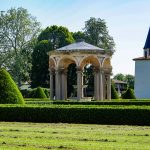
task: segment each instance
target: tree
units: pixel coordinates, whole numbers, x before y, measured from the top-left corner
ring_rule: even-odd
[[[60,26],[53,25],[53,26],[48,27],[44,30],[41,33],[38,38],[38,41],[34,49],[32,56],[32,67],[31,76],[32,84],[31,82],[32,87],[42,86],[43,87],[50,87],[48,86],[49,80],[48,61],[48,57],[47,52],[58,48],[69,44],[73,42],[74,40],[71,34],[67,28]]]
[[[115,79],[122,81],[127,82],[129,88],[134,89],[134,76],[129,74],[125,75],[124,75],[121,73],[117,74],[114,76],[114,80]]]
[[[84,32],[86,39],[87,42],[94,45],[102,48],[106,50],[109,50],[114,49],[115,44],[113,38],[109,35],[105,20],[98,18],[97,19],[93,17],[90,18],[90,19],[85,22]]]
[[[86,37],[84,33],[85,32],[79,31],[78,32],[74,32],[74,34],[72,31],[72,35],[74,39],[76,42],[80,40],[85,40],[86,42]]]
[[[32,64],[31,79],[32,83],[31,81],[31,86],[34,88],[39,86],[46,87],[47,87],[49,80],[49,75],[48,66],[49,68],[48,57],[47,52],[52,49],[51,43],[47,40],[43,40],[39,42],[38,42],[34,49],[33,53],[32,54]]]
[[[129,88],[134,89],[134,76],[129,74],[125,76],[125,80],[128,84]]]
[[[32,50],[35,44],[35,42],[40,30],[40,23],[38,22],[37,21],[35,17],[31,16],[26,9],[20,7],[19,9],[12,8],[5,13],[0,15],[0,58],[2,58],[0,61],[0,67],[5,67],[9,69],[9,71],[13,76],[13,77],[17,82],[20,87],[21,85],[21,81],[29,79],[29,75],[31,68],[31,56]]]
[[[53,26],[48,27],[44,30],[41,33],[38,38],[38,41],[44,40],[48,40],[51,44],[52,45],[52,49],[49,50],[54,50],[58,48],[62,47],[69,44],[73,42],[74,40],[71,34],[67,28],[65,27],[53,25]]]
[[[24,100],[21,93],[15,83],[12,79],[9,73],[4,69],[0,69],[0,103],[3,104],[1,103],[6,104],[6,103],[10,104],[8,103],[17,104],[24,104]]]
[[[114,78],[114,79],[122,81],[125,81],[125,75],[121,74],[123,73],[119,73],[115,75]]]

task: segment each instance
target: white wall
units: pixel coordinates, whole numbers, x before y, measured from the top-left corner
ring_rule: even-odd
[[[150,98],[150,60],[136,60],[135,63],[135,94],[136,98]]]

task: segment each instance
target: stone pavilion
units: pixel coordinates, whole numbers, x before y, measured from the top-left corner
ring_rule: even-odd
[[[83,41],[80,41],[57,49],[49,52],[48,51],[49,59],[50,82],[50,99],[62,100],[66,100],[67,98],[67,72],[68,66],[72,63],[76,65],[77,79],[77,95],[76,100],[80,100],[84,97],[83,92],[83,77],[82,73],[85,65],[90,64],[94,66],[94,99],[97,100],[102,100],[106,99],[110,100],[111,98],[111,79],[110,77],[112,73],[111,58],[113,54],[114,51],[110,50],[105,50],[101,48],[94,46]],[[54,84],[55,86],[55,92],[54,89]]]

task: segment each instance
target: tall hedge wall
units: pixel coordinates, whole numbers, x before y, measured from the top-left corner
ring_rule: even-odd
[[[149,106],[143,107],[133,106],[129,107],[117,106],[119,107],[114,106],[98,107],[93,106],[89,107],[85,106],[77,106],[73,105],[72,107],[68,106],[64,106],[60,105],[62,106],[53,106],[49,107],[45,106],[46,107],[34,106],[4,106],[0,106],[0,121],[12,121],[33,122],[43,122],[56,123],[60,122],[65,123],[77,123],[104,124],[125,125],[150,125],[150,108]]]

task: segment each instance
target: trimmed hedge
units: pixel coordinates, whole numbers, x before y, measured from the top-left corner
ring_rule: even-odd
[[[25,101],[30,101],[35,102],[39,101],[37,102],[42,101],[40,102],[47,101],[53,101],[48,98],[25,98]]]
[[[43,89],[44,88],[38,87],[37,88],[32,90],[30,94],[30,97],[33,98],[47,98],[47,97]]]
[[[119,99],[119,96],[116,90],[113,82],[112,81],[111,88],[111,99]]]
[[[8,105],[1,105],[0,108],[0,121],[11,121],[32,122],[43,122],[56,123],[60,122],[65,123],[71,123],[102,124],[123,125],[150,125],[150,107],[148,106],[141,107],[139,106],[124,106],[126,107],[120,106],[106,106],[101,107],[89,106],[81,106],[83,105],[77,106],[64,106],[60,105],[40,107],[41,106],[34,106]]]
[[[125,99],[136,99],[136,97],[135,97],[133,89],[129,89],[131,88],[127,89],[127,91],[126,92],[122,94],[122,98]]]
[[[43,101],[36,99],[36,101],[26,101],[26,104],[38,104],[42,105],[49,104],[64,105],[136,105],[140,106],[145,105],[150,105],[150,101],[137,101],[139,102],[135,101],[131,101],[127,102],[129,101],[117,102],[109,102],[111,101],[107,102],[67,102],[63,101],[65,102],[59,101],[48,101],[44,99],[44,101]]]
[[[24,104],[24,100],[21,93],[18,88],[14,81],[13,80],[8,72],[4,69],[0,69],[0,103],[3,104]]]

